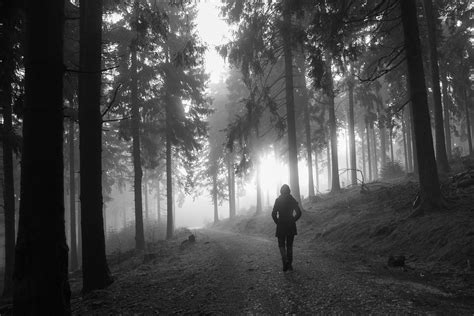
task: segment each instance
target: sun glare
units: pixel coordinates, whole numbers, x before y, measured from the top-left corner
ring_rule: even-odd
[[[280,162],[276,160],[273,154],[266,154],[261,157],[261,183],[263,193],[268,191],[272,193],[276,191],[283,183],[288,183],[288,167]]]
[[[210,73],[210,82],[218,82],[221,76],[227,68],[223,59],[216,51],[216,46],[220,45],[226,42],[229,37],[229,29],[226,23],[219,15],[219,11],[218,2],[212,1],[203,1],[198,3],[198,13],[196,21],[197,30],[202,39],[208,46],[208,50],[206,51],[205,58],[206,72]]]

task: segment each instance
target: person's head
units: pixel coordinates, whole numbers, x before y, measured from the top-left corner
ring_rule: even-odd
[[[287,184],[283,184],[280,190],[280,192],[283,196],[284,195],[290,194],[291,191],[289,186]]]

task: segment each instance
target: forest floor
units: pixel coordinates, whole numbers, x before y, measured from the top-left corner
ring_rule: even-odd
[[[213,226],[192,232],[183,230],[172,241],[161,241],[150,245],[146,253],[131,252],[113,256],[109,262],[115,281],[109,288],[80,296],[80,275],[71,275],[73,315],[230,314],[328,314],[345,312],[360,314],[451,314],[474,315],[474,186],[459,188],[447,180],[444,188],[448,203],[444,210],[419,217],[410,217],[412,204],[417,192],[417,185],[407,178],[390,183],[371,183],[363,194],[356,188],[346,190],[340,195],[324,195],[304,203],[304,213],[298,224],[299,233],[295,240],[294,259],[294,272],[282,272],[278,249],[274,235],[274,226],[268,210],[259,215],[239,216],[231,221],[224,220]],[[391,267],[387,262],[390,255],[406,257],[401,267]],[[196,237],[196,242],[186,241],[191,232]]]

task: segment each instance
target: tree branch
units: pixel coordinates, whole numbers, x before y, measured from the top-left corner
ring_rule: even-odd
[[[78,73],[91,74],[95,74],[99,72],[105,72],[110,70],[115,69],[120,67],[120,65],[117,65],[115,66],[102,69],[99,71],[84,71],[73,69],[71,69],[65,68],[66,73],[67,72]]]
[[[104,117],[105,115],[110,109],[114,103],[119,89],[122,85],[122,83],[119,83],[115,89],[114,92],[113,96],[107,107],[103,113],[102,112],[101,117]]]

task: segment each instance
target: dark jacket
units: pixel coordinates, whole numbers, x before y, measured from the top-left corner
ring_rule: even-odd
[[[289,235],[297,235],[296,221],[301,217],[301,211],[298,203],[291,194],[282,194],[276,199],[272,213],[273,220],[277,226],[275,237],[281,237]],[[294,215],[294,211],[297,213]]]

